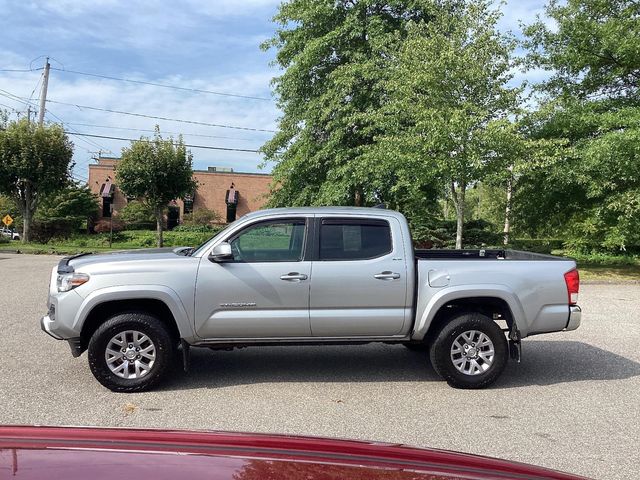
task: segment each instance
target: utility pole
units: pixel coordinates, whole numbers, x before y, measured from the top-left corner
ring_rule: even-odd
[[[27,108],[27,122],[30,123],[31,121],[31,108],[30,104]]]
[[[40,97],[40,106],[38,120],[38,125],[41,126],[44,124],[44,118],[46,107],[46,100],[48,85],[50,66],[49,61],[49,57],[46,57],[44,69],[44,75],[42,89]]]

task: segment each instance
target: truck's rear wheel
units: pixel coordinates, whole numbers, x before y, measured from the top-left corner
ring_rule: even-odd
[[[437,334],[430,350],[430,358],[435,371],[453,387],[473,389],[482,388],[490,385],[497,379],[505,368],[508,357],[508,348],[506,338],[499,326],[487,316],[479,313],[463,313],[450,319]]]
[[[149,389],[165,377],[173,365],[175,357],[176,343],[163,323],[152,315],[141,312],[129,312],[115,315],[99,327],[91,337],[88,347],[89,366],[96,379],[104,386],[115,392],[136,392]]]

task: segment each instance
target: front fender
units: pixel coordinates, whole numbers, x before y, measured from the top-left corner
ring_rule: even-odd
[[[194,333],[192,324],[189,319],[187,312],[180,298],[176,292],[169,287],[161,285],[128,285],[124,286],[113,286],[95,290],[86,296],[76,314],[73,325],[73,329],[80,332],[84,323],[92,309],[98,305],[106,302],[122,300],[150,299],[162,301],[169,309],[173,315],[181,338],[188,339],[194,338]]]
[[[481,284],[483,285],[467,285],[453,286],[438,290],[429,300],[426,305],[416,312],[416,321],[412,335],[412,339],[419,340],[423,340],[435,316],[441,307],[452,301],[470,298],[492,297],[504,300],[510,308],[512,316],[522,334],[523,338],[528,332],[528,326],[525,321],[525,317],[524,310],[516,294],[507,286],[498,284],[494,285]]]

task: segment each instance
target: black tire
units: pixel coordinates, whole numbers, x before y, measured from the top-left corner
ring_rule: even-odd
[[[508,358],[508,346],[506,338],[500,327],[491,319],[485,315],[476,312],[460,313],[450,318],[437,333],[430,349],[430,360],[435,371],[440,376],[452,387],[468,389],[478,389],[486,387],[496,381],[505,368]],[[461,334],[473,330],[484,333],[493,344],[494,354],[493,360],[486,371],[473,375],[463,373],[456,368],[452,359],[451,349],[454,342]],[[479,363],[484,364],[481,358]]]
[[[177,340],[172,337],[168,329],[163,322],[151,314],[144,312],[128,312],[118,314],[110,318],[96,330],[89,341],[88,350],[88,357],[90,369],[97,380],[104,386],[114,392],[124,392],[128,393],[144,391],[150,389],[166,377],[175,364]],[[111,371],[107,364],[105,353],[111,339],[120,333],[129,330],[137,331],[146,335],[155,346],[155,359],[149,371],[139,378],[122,378]]]
[[[419,352],[424,352],[428,351],[428,345],[425,343],[404,343],[403,346],[412,351]]]

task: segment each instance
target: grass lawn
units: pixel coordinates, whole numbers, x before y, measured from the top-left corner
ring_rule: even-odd
[[[618,265],[584,264],[578,263],[581,280],[591,282],[605,282],[610,283],[623,282],[627,282],[631,281],[640,282],[640,263],[633,265]]]

